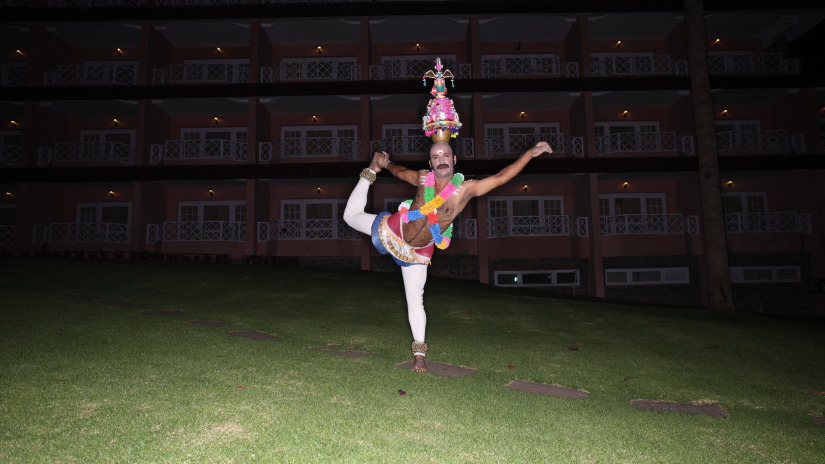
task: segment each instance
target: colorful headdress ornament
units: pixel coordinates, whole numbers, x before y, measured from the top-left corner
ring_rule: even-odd
[[[427,86],[427,78],[434,78],[434,83],[430,93],[434,98],[430,100],[427,106],[427,113],[422,118],[422,128],[426,136],[430,136],[434,142],[448,142],[451,137],[456,137],[462,125],[452,99],[446,97],[447,89],[445,83],[445,78],[449,78],[454,88],[454,76],[450,70],[444,70],[440,58],[435,58],[435,71],[429,70],[423,75],[423,85]]]

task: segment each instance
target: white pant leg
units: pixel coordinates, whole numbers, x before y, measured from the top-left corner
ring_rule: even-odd
[[[361,232],[371,236],[371,227],[376,215],[374,214],[365,213],[365,209],[367,202],[367,195],[369,190],[370,184],[368,180],[361,178],[352,192],[346,205],[343,216],[344,221],[351,227]]]
[[[425,339],[426,323],[427,319],[423,301],[424,288],[427,277],[428,266],[424,265],[412,265],[410,266],[401,267],[407,301],[408,317],[413,338],[415,342],[425,343]]]

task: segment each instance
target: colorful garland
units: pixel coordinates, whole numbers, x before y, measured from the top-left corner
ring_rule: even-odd
[[[426,217],[430,226],[431,235],[436,246],[440,249],[446,249],[450,244],[453,229],[452,224],[442,233],[440,229],[437,210],[444,202],[464,182],[464,176],[460,173],[456,173],[445,187],[436,195],[434,190],[435,184],[435,179],[434,172],[430,171],[427,175],[424,185],[424,198],[425,204],[421,206],[418,210],[409,211],[412,200],[407,200],[400,205],[401,219],[405,223]]]

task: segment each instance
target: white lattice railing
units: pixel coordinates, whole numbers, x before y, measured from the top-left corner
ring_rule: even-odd
[[[478,235],[477,224],[477,219],[458,219],[453,222],[453,238],[462,239],[476,239]]]
[[[566,63],[558,57],[550,55],[542,56],[519,56],[515,55],[508,57],[481,57],[481,77],[486,79],[516,77],[578,77],[578,68],[577,63]]]
[[[309,137],[305,138],[291,138],[259,143],[259,156],[261,161],[269,161],[279,158],[312,158],[316,157],[327,158],[342,158],[354,160],[360,159],[360,141],[351,139],[331,137]]]
[[[232,5],[247,4],[252,3],[248,0],[156,0],[156,5],[161,6],[211,6]]]
[[[591,74],[596,77],[605,77],[627,75],[682,75],[687,74],[687,66],[685,60],[673,60],[670,56],[662,55],[640,56],[626,56],[619,55],[615,56],[609,56],[591,57],[590,64],[591,70]]]
[[[716,55],[710,54],[707,58],[708,74],[747,73],[789,73],[794,74],[800,72],[800,67],[799,60],[786,58],[783,54],[777,53],[754,53],[744,52],[740,54],[733,54],[729,53]]]
[[[60,86],[69,85],[133,85],[137,84],[137,65],[133,64],[118,65],[112,64],[85,64],[81,65],[62,65],[58,67],[56,72],[47,72],[45,78],[46,85],[56,85]]]
[[[21,147],[13,145],[0,145],[0,164],[9,165],[16,165],[20,164],[21,160]]]
[[[246,142],[238,142],[227,140],[168,140],[162,145],[153,144],[151,152],[151,161],[156,164],[162,160],[208,160],[221,159],[233,161],[245,161],[247,158],[248,147]]]
[[[27,69],[24,67],[14,66],[0,65],[0,85],[7,87],[17,87],[25,85],[27,76]]]
[[[180,221],[178,222],[164,222],[162,225],[161,236],[163,242],[194,241],[212,241],[241,242],[245,241],[246,231],[246,222],[220,221]]]
[[[804,138],[795,136],[801,134],[794,134],[794,137],[790,137],[787,130],[746,130],[744,131],[730,131],[717,133],[717,147],[719,151],[747,150],[760,151],[758,150],[785,151],[790,151],[801,152],[804,148]],[[798,146],[800,142],[802,138],[802,147]]]
[[[33,240],[34,244],[51,243],[131,243],[131,228],[130,224],[112,223],[50,223],[45,225],[36,225]]]
[[[261,68],[261,83],[268,83],[280,81],[313,80],[330,80],[349,81],[358,80],[360,75],[360,68],[356,63],[355,58],[330,59],[308,58],[295,58],[293,59],[285,59],[277,66]]]
[[[576,217],[575,227],[576,227],[574,236],[579,237],[589,237],[589,217]]]
[[[682,152],[681,139],[673,132],[645,132],[643,133],[622,133],[612,134],[596,138],[596,151],[597,155],[602,155],[625,152]]]
[[[7,246],[14,245],[15,239],[16,226],[10,225],[0,225],[0,245],[5,245]]]
[[[552,215],[548,216],[520,216],[488,218],[488,238],[519,236],[562,236],[571,235],[571,216],[561,215]]]
[[[212,63],[185,63],[171,64],[167,70],[154,70],[153,75],[153,84],[200,82],[237,83],[245,83],[249,82],[249,63],[226,63],[214,62]]]
[[[41,160],[41,164],[48,164],[51,162],[100,162],[105,161],[130,164],[134,162],[134,147],[128,144],[113,142],[57,142],[52,149],[48,150],[48,155]]]
[[[142,5],[140,0],[49,0],[48,5],[51,7],[133,7]]]
[[[534,146],[540,141],[547,141],[553,149],[554,153],[558,153],[569,154],[575,156],[584,156],[583,138],[556,133],[557,134],[512,134],[486,138],[484,140],[484,154],[486,158],[517,153],[520,154],[525,152]]]
[[[258,223],[258,229],[257,240],[263,242],[268,242],[276,240],[360,240],[361,234],[346,224],[343,220],[331,219],[313,219],[311,220],[282,220]]]
[[[729,213],[725,215],[727,231],[729,233],[752,233],[775,232],[790,232],[811,233],[811,229],[810,216],[806,214],[800,214],[793,212],[754,212],[750,213]]]
[[[601,234],[606,236],[611,235],[659,234],[671,234],[698,233],[698,228],[693,220],[687,219],[683,214],[676,213],[672,214],[634,214],[607,216],[600,217]]]
[[[434,58],[391,58],[383,58],[381,65],[370,65],[370,79],[375,80],[405,79],[412,78],[421,79],[426,72],[433,69],[434,65]],[[456,79],[467,79],[471,78],[471,64],[458,64],[453,58],[441,59],[444,69],[450,70],[454,75]]]

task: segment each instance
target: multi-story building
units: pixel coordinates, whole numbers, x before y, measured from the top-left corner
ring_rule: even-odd
[[[571,10],[571,3],[547,1],[469,2],[344,2],[119,0],[10,0],[0,5],[0,253],[55,257],[120,257],[254,263],[286,263],[390,272],[394,265],[340,219],[347,196],[374,150],[387,150],[399,164],[424,170],[429,142],[420,129],[431,82],[420,83],[437,56],[456,77],[449,91],[465,125],[454,142],[458,170],[473,178],[494,173],[539,140],[550,141],[556,154],[533,161],[517,179],[470,204],[455,225],[457,239],[447,251],[437,253],[430,273],[503,286],[528,286],[577,295],[698,306],[706,304],[707,286],[691,83],[681,2],[590,2]],[[731,277],[738,309],[792,315],[825,315],[825,192],[822,186],[825,145],[825,82],[819,58],[825,8],[794,8],[794,4],[720,7],[706,1],[707,62],[712,90]],[[372,210],[392,209],[413,193],[410,187],[382,173],[371,191]]]

